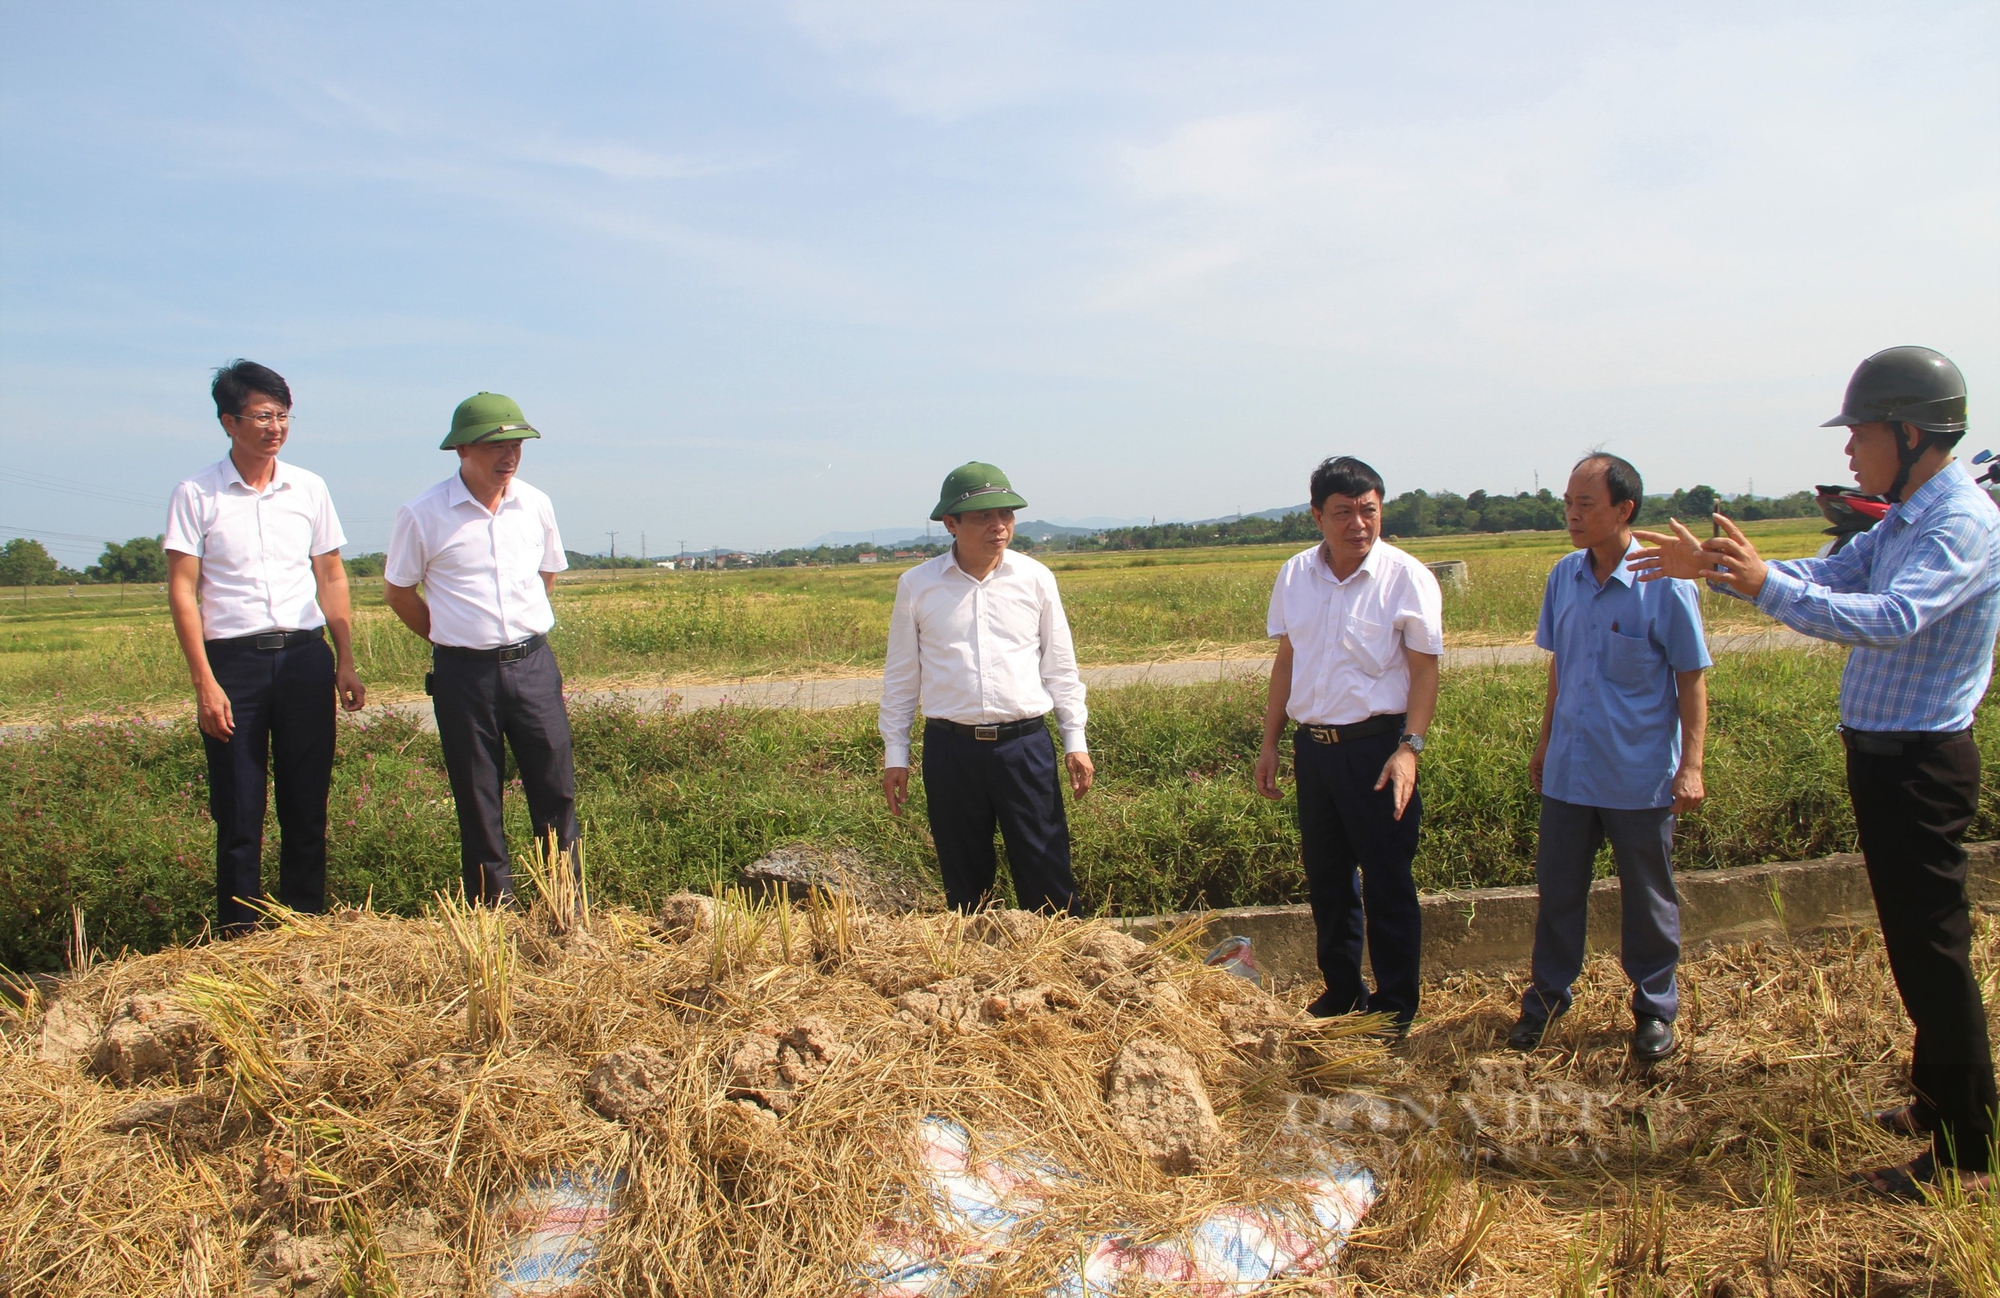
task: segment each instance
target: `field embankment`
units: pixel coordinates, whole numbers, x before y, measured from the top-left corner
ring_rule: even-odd
[[[647,716],[625,708],[582,708],[575,717],[580,798],[592,874],[603,898],[640,904],[685,886],[704,890],[777,844],[800,839],[845,843],[890,866],[913,872],[934,868],[920,810],[899,821],[885,813],[878,789],[880,747],[871,707],[822,712],[708,711]],[[201,745],[191,725],[69,726],[0,745],[0,965],[19,970],[59,968],[73,903],[84,908],[96,944],[147,950],[198,936],[213,905],[212,839]],[[1251,788],[1263,693],[1254,681],[1205,686],[1101,691],[1093,698],[1092,745],[1101,776],[1096,791],[1071,807],[1079,879],[1089,908],[1126,914],[1303,900],[1291,802],[1265,802]],[[1852,827],[1835,727],[1839,653],[1784,652],[1723,658],[1712,675],[1707,806],[1682,823],[1679,861],[1692,868],[1809,857],[1852,848]],[[1537,802],[1526,777],[1544,677],[1533,667],[1452,673],[1424,760],[1425,836],[1417,867],[1424,888],[1531,882]],[[339,900],[409,913],[458,880],[455,821],[435,737],[400,719],[343,728],[331,802],[329,892]],[[1988,792],[1973,837],[2000,837],[2000,796]],[[2000,759],[2000,722],[1988,708],[1978,732],[1988,762]],[[516,845],[525,843],[523,812],[510,798]],[[275,843],[267,846],[266,879],[275,882]]]

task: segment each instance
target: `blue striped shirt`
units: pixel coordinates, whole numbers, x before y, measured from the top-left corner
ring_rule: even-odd
[[[1953,732],[1969,728],[1991,677],[1996,631],[2000,631],[2000,510],[1956,460],[1945,467],[1873,527],[1831,557],[1774,562],[1755,603],[1763,611],[1798,632],[1852,647],[1839,690],[1842,725],[1857,730]]]

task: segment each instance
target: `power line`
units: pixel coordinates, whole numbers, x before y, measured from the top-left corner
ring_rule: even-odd
[[[94,535],[76,534],[36,528],[25,528],[0,523],[0,532],[35,539],[47,538],[73,542],[116,544],[123,543],[114,538]]]
[[[157,507],[161,501],[94,485],[81,483],[19,469],[0,467],[0,479],[44,491],[52,491],[124,504]]]

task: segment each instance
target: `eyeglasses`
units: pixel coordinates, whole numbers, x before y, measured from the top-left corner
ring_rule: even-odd
[[[281,412],[275,413],[266,411],[253,416],[237,414],[230,417],[242,423],[250,424],[260,429],[269,429],[275,426],[288,427],[292,419],[290,412]]]

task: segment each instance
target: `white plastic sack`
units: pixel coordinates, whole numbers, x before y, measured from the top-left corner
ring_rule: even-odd
[[[1312,1276],[1330,1268],[1346,1240],[1379,1195],[1373,1174],[1330,1151],[1315,1175],[1298,1183],[1311,1218],[1273,1208],[1236,1207],[1215,1212],[1179,1240],[1143,1245],[1118,1235],[1078,1239],[1070,1251],[1076,1258],[1044,1292],[1047,1298],[1098,1298],[1132,1279],[1174,1282],[1179,1292],[1209,1298],[1257,1294],[1276,1279]],[[1011,1154],[974,1162],[969,1133],[957,1123],[935,1117],[924,1119],[917,1134],[929,1201],[904,1218],[881,1223],[876,1230],[877,1247],[855,1291],[866,1298],[952,1298],[974,1291],[1016,1238],[1034,1231],[1044,1188],[1073,1174],[1033,1155]]]
[[[591,1173],[564,1173],[548,1179],[535,1181],[498,1208],[494,1223],[505,1240],[494,1275],[490,1298],[539,1298],[570,1293],[591,1284],[589,1268],[598,1253],[598,1236],[615,1211],[616,1181]]]

